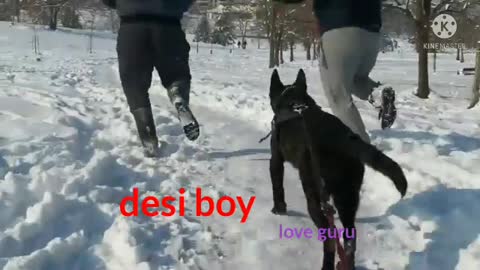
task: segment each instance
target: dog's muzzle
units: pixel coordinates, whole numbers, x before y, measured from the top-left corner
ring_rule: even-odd
[[[309,108],[306,104],[295,104],[292,106],[292,110],[297,113],[302,114],[303,112]]]

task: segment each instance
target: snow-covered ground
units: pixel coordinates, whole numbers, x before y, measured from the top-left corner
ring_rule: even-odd
[[[246,50],[224,50],[216,48],[211,55],[208,46],[201,46],[198,55],[192,43],[191,64],[193,78],[192,107],[202,125],[202,136],[197,142],[189,142],[185,138],[156,76],[151,93],[159,138],[168,142],[163,158],[156,160],[145,159],[139,146],[134,123],[129,113],[118,79],[114,39],[95,38],[94,54],[87,54],[88,37],[72,33],[40,31],[40,60],[32,53],[32,29],[0,23],[0,268],[7,270],[126,269],[216,269],[301,270],[320,269],[322,258],[322,242],[315,240],[279,240],[279,226],[313,228],[313,223],[307,215],[305,200],[297,173],[288,166],[285,182],[289,216],[275,216],[270,213],[272,202],[268,169],[269,141],[259,144],[258,140],[267,133],[272,115],[267,97],[271,70],[267,69],[268,51],[252,47]],[[453,55],[439,55],[438,72],[431,75],[433,94],[429,100],[419,100],[412,95],[416,80],[416,58],[410,50],[381,55],[372,76],[394,86],[398,93],[399,117],[392,130],[382,131],[376,118],[376,113],[369,104],[358,103],[374,142],[403,166],[410,184],[407,196],[403,201],[389,180],[372,170],[367,170],[358,219],[358,269],[480,270],[480,109],[466,110],[472,77],[456,76],[456,70],[464,66],[454,61]],[[152,195],[159,198],[169,195],[178,196],[179,188],[186,187],[187,213],[186,217],[122,217],[118,206],[123,197],[130,195],[133,187],[139,187],[141,196]],[[196,217],[193,203],[196,187],[201,187],[204,194],[217,198],[225,196],[257,197],[247,223],[240,224],[241,212],[232,217]],[[325,110],[330,111],[323,97],[316,63],[300,60],[280,67],[280,73],[285,83],[292,83],[299,68],[305,68],[310,92]],[[298,50],[296,56],[303,59],[305,52]],[[473,56],[467,55],[467,65],[471,65]]]

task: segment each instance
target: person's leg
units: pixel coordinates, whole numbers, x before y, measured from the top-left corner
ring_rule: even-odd
[[[133,111],[139,108],[150,107],[150,103],[148,91],[151,85],[153,67],[152,55],[153,53],[150,40],[150,32],[146,25],[138,23],[122,24],[119,30],[117,41],[117,48],[120,78],[122,85],[130,110]]]
[[[147,25],[138,23],[122,24],[119,31],[117,39],[117,49],[119,65],[119,70],[122,87],[130,110],[135,120],[140,139],[145,149],[146,156],[155,156],[158,146],[158,142],[148,93],[151,83],[153,68],[151,38],[150,31]]]
[[[182,99],[181,101],[189,105],[190,86],[191,78],[189,63],[189,57],[190,47],[187,41],[184,33],[180,26],[168,24],[157,24],[153,26],[153,42],[155,50],[155,55],[154,59],[156,68],[162,81],[162,85],[167,89],[170,101],[174,104],[175,100]]]
[[[184,33],[180,25],[168,24],[156,24],[152,26],[153,28],[153,42],[155,50],[155,55],[154,59],[156,68],[162,81],[162,85],[166,88],[170,100],[177,110],[187,138],[191,140],[196,140],[199,136],[199,125],[189,107],[190,97],[191,77],[189,63],[189,58],[190,46],[187,41]]]
[[[354,82],[355,86],[352,92],[354,95],[363,100],[369,100],[369,102],[377,108],[379,108],[379,119],[381,119],[381,126],[383,130],[392,126],[396,119],[397,113],[395,105],[395,92],[392,87],[387,86],[382,91],[379,105],[376,105],[374,99],[371,95],[374,89],[380,86],[381,84],[372,80],[369,76],[370,72],[375,66],[380,48],[380,34],[366,31],[367,30],[360,30],[364,32],[361,37],[362,39],[360,43],[364,46],[363,54],[363,58],[356,73]]]
[[[366,143],[371,141],[367,133],[359,112],[353,101],[351,94],[354,87],[354,79],[362,58],[362,44],[359,44],[360,34],[357,28],[344,28],[328,31],[322,36],[321,47],[320,70],[324,91],[332,111],[340,120],[362,138]]]
[[[362,100],[367,100],[374,90],[376,88],[380,86],[380,83],[373,80],[369,76],[376,63],[379,51],[380,46],[380,34],[371,32],[361,29],[358,30],[364,32],[360,38],[362,39],[360,42],[363,47],[362,54],[363,52],[361,63],[360,61],[359,66],[354,78],[354,82],[355,86],[352,90],[352,93],[357,97]]]

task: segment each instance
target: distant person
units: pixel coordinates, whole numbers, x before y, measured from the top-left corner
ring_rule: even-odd
[[[162,84],[167,90],[170,102],[175,106],[186,137],[190,140],[196,140],[200,134],[199,125],[189,107],[189,102],[191,79],[189,64],[189,54],[190,48],[180,22],[184,14],[194,1],[188,0],[102,0],[107,6],[116,9],[121,21],[117,43],[117,50],[121,83],[131,112],[135,120],[139,136],[143,146],[146,156],[153,157],[157,155],[159,147],[153,115],[148,92],[152,82],[152,73],[155,67],[160,77]]]
[[[242,48],[245,49],[246,49],[247,45],[247,41],[245,39],[242,44]]]
[[[369,100],[373,104],[372,92],[382,84],[372,80],[369,75],[376,63],[381,39],[380,30],[382,26],[381,11],[381,0],[337,0],[333,1],[314,0],[314,12],[317,18],[321,34],[321,42],[320,46],[321,54],[320,63],[320,71],[324,90],[333,114],[339,118],[365,141],[371,142],[359,112],[352,99],[352,94],[365,101]],[[391,127],[396,117],[396,111],[394,103],[395,93],[392,88],[385,88],[382,92],[382,99],[380,113],[382,128]],[[289,3],[300,3],[304,0],[273,0],[278,2]]]
[[[238,41],[237,45],[239,49],[240,47],[241,49],[242,44],[241,41]]]

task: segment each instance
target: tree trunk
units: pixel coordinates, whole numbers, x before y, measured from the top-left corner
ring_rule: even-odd
[[[294,42],[290,42],[290,62],[293,62],[294,60]]]
[[[462,46],[460,49],[460,62],[463,63],[465,62],[464,55],[464,50]]]
[[[269,59],[269,68],[273,68],[275,65],[275,40],[274,38],[270,38],[269,41],[270,50]]]
[[[430,93],[429,83],[428,64],[428,50],[426,49],[420,48],[419,52],[418,53],[418,87],[416,95],[421,98],[426,99],[427,99]],[[419,40],[420,43],[425,37]],[[428,31],[426,35],[428,36]],[[423,42],[420,44],[419,45],[423,44]]]
[[[477,44],[476,61],[476,65],[474,83],[472,90],[472,95],[471,102],[468,108],[470,109],[476,106],[480,100],[480,40]]]
[[[57,7],[50,7],[50,12],[49,29],[55,31],[57,28],[58,22],[58,18],[59,8]]]
[[[284,64],[284,44],[282,41],[280,44],[280,64]]]
[[[460,61],[460,48],[457,48],[457,53],[456,60],[459,61]]]
[[[307,53],[306,57],[309,62],[311,59],[311,43],[307,43],[309,44],[306,46],[306,53]]]
[[[93,17],[90,23],[90,27],[89,42],[89,53],[92,54],[93,52],[93,37],[95,22],[95,17]]]
[[[248,26],[248,21],[245,21],[243,25],[242,34],[242,43],[243,45],[243,41],[247,40],[246,39],[247,32]]]
[[[269,44],[270,48],[269,61],[269,68],[273,68],[275,65],[275,58],[276,38],[276,10],[275,5],[276,4],[272,3],[272,11],[270,15],[269,35]]]
[[[276,46],[275,62],[276,66],[279,66],[281,64],[283,64],[283,49],[282,45],[283,41],[284,22],[282,19],[282,22],[279,27],[277,35]]]
[[[274,65],[278,67],[280,63],[280,51],[279,49],[280,45],[278,41],[278,38],[275,42],[275,50],[274,61]]]
[[[21,9],[20,0],[14,0],[15,4],[15,15],[18,23],[19,22],[21,21],[20,19]]]
[[[20,4],[19,0],[11,0],[10,5],[10,9],[11,20],[12,24],[16,22],[20,22]]]
[[[275,67],[275,47],[276,49],[275,39],[270,39],[270,49],[269,64],[269,68],[271,68]]]
[[[427,99],[430,93],[429,81],[428,64],[428,49],[423,46],[429,43],[429,21],[431,6],[431,0],[417,0],[417,37],[418,65],[418,87],[417,91],[416,96],[423,99]]]

